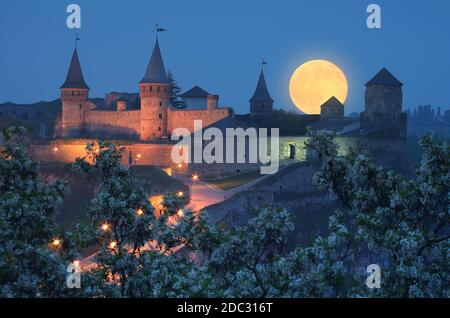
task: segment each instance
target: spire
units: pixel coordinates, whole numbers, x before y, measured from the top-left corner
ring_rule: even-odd
[[[61,87],[61,89],[67,88],[84,89],[89,89],[89,88],[84,79],[77,51],[77,48],[75,47],[70,65],[66,79],[64,83]]]
[[[261,70],[261,71],[257,86],[253,96],[250,100],[250,102],[264,101],[268,101],[273,102],[273,100],[270,95],[267,88],[266,84],[263,70]]]
[[[403,86],[403,84],[397,79],[385,68],[384,68],[374,76],[370,81],[366,83],[366,86],[376,85],[387,86]]]
[[[170,82],[167,76],[164,65],[160,50],[159,43],[158,39],[156,39],[155,48],[154,46],[153,52],[144,77],[140,83],[156,83],[169,84]]]

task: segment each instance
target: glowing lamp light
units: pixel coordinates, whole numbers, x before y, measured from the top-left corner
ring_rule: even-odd
[[[177,194],[178,197],[183,197],[184,195],[185,194],[181,191],[177,192]]]
[[[61,246],[61,240],[56,238],[56,239],[53,240],[51,244],[53,247],[57,248]]]
[[[74,266],[79,267],[80,263],[80,261],[79,260],[75,260],[73,263]]]
[[[101,226],[101,230],[105,232],[108,231],[110,227],[108,223],[103,223]]]
[[[184,216],[184,212],[183,209],[179,209],[177,213],[177,214],[179,217],[183,217]]]
[[[56,151],[57,153],[59,149],[57,148],[59,147],[54,147],[53,151],[56,153]]]
[[[182,164],[181,163],[177,165],[178,168],[182,168]]]
[[[110,241],[109,247],[110,249],[114,249],[117,245],[117,242],[116,241],[112,241],[111,243]]]
[[[137,157],[139,159],[143,156],[140,154],[138,154]]]
[[[142,216],[144,213],[145,212],[141,209],[138,209],[136,212],[137,216]]]
[[[196,174],[192,176],[192,178],[195,182],[196,181],[199,179],[198,174],[197,176]]]

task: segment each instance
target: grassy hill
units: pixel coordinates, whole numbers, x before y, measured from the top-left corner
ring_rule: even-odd
[[[77,223],[82,223],[87,221],[86,217],[89,205],[99,185],[98,182],[89,179],[77,172],[71,171],[71,165],[59,163],[46,163],[41,165],[41,170],[43,177],[48,180],[62,179],[63,178],[68,181],[70,189],[70,193],[65,197],[63,203],[59,207],[59,213],[56,221],[65,229],[73,229]],[[131,168],[132,174],[138,184],[142,185],[149,196],[159,194],[181,191],[188,192],[188,187],[183,184],[179,181],[169,176],[162,170],[156,167],[150,166],[135,166]]]
[[[21,113],[21,109],[28,109],[37,115],[28,118],[18,115],[20,114],[15,115],[10,113],[2,115],[0,115],[0,129],[3,129],[11,125],[22,126],[26,127],[29,131],[29,138],[33,141],[40,141],[44,139],[52,139],[54,132],[55,122],[58,114],[61,110],[61,99],[56,99],[52,101],[43,101],[31,104],[18,104],[7,102],[9,103],[0,104],[0,113],[4,109],[12,109],[17,108],[19,113]],[[44,130],[45,132],[45,136],[44,138],[39,134]]]

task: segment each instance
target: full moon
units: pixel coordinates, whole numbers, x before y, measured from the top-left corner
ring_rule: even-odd
[[[339,67],[332,63],[325,60],[311,60],[296,69],[291,78],[289,88],[292,101],[301,111],[307,114],[320,114],[320,106],[333,96],[337,98],[344,105],[348,92],[348,83],[345,75]]]

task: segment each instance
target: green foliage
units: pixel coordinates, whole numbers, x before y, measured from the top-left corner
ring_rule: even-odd
[[[434,142],[432,136],[428,135],[421,140],[420,144],[424,152],[423,159],[414,179],[408,180],[396,173],[377,166],[369,159],[361,155],[353,154],[347,157],[336,157],[335,146],[329,137],[315,136],[310,140],[310,146],[316,149],[321,149],[321,170],[315,175],[315,181],[319,189],[332,191],[337,197],[344,208],[343,213],[335,212],[336,228],[345,229],[344,233],[350,241],[348,248],[362,265],[364,261],[369,265],[368,261],[379,264],[382,268],[383,280],[381,289],[374,293],[378,296],[395,297],[448,297],[450,277],[448,253],[450,234],[449,190],[450,182],[450,146],[445,142]],[[344,271],[358,277],[353,267],[349,265]],[[337,296],[343,289],[336,286],[333,290]],[[338,232],[332,230],[332,234],[338,238],[343,236]],[[372,295],[367,289],[365,295]]]
[[[157,211],[152,207],[147,194],[132,176],[129,168],[121,166],[122,150],[108,141],[88,145],[86,158],[78,158],[72,167],[98,182],[99,187],[89,209],[90,224],[78,227],[76,233],[58,233],[54,218],[57,205],[67,189],[64,181],[49,183],[40,180],[39,165],[28,157],[22,129],[10,128],[0,135],[2,154],[0,158],[0,295],[8,297],[53,297],[76,296],[103,297],[449,297],[450,270],[449,266],[450,230],[450,146],[445,142],[435,142],[430,134],[420,141],[424,156],[415,177],[411,179],[377,166],[368,158],[354,151],[339,157],[333,135],[313,135],[306,146],[318,156],[320,167],[314,178],[315,185],[335,198],[341,207],[329,218],[329,236],[316,238],[312,244],[298,247],[291,251],[286,250],[288,236],[294,229],[293,217],[288,210],[269,206],[261,207],[247,224],[236,228],[210,225],[204,216],[183,208],[185,201],[173,194],[165,195],[161,208]],[[75,259],[74,244],[81,249],[95,248],[94,266],[82,273],[82,290],[68,290],[65,286],[66,266]],[[381,267],[381,289],[370,290],[366,285],[366,267],[374,263]],[[63,243],[57,249],[51,248],[49,244],[57,236]]]
[[[182,100],[180,95],[182,90],[177,81],[172,71],[169,70],[168,74],[168,78],[171,84],[171,94],[170,103],[174,108],[179,109],[185,109],[187,106],[186,102]]]
[[[29,158],[27,150],[27,141],[24,128],[11,127],[0,133],[0,148],[2,149],[0,159],[0,297],[62,297],[68,295],[69,291],[65,289],[66,267],[77,256],[73,253],[70,233],[59,233],[55,221],[56,209],[67,189],[65,181],[57,181],[51,184],[40,179],[39,164]],[[59,238],[61,244],[53,249],[50,245],[54,238]]]
[[[204,222],[188,210],[180,210],[183,203],[181,199],[174,195],[166,196],[163,203],[163,210],[155,212],[150,203],[148,196],[140,186],[134,182],[129,169],[120,165],[123,150],[108,142],[87,145],[87,156],[76,160],[74,168],[99,181],[101,186],[92,202],[89,213],[90,225],[86,228],[79,227],[82,232],[80,240],[83,246],[98,246],[99,250],[94,259],[96,267],[89,274],[87,281],[94,296],[117,297],[160,297],[173,295],[174,284],[187,285],[179,280],[185,280],[186,276],[175,276],[171,270],[179,266],[182,271],[197,274],[197,270],[194,265],[174,255],[176,251],[186,248],[194,252],[197,248],[197,243],[201,235]],[[159,268],[154,264],[165,264],[166,268]],[[166,284],[166,279],[176,283]]]

